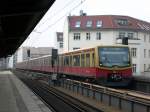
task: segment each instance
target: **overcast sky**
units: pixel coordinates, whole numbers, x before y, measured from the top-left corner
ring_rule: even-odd
[[[54,44],[55,32],[62,32],[63,30],[64,22],[67,16],[67,15],[71,14],[72,15],[79,15],[80,10],[82,10],[89,15],[125,15],[137,18],[145,21],[150,22],[150,1],[148,0],[56,0],[52,7],[50,8],[46,14],[42,19],[40,22],[29,36],[25,42],[24,42],[23,46],[28,46],[41,47],[45,46],[47,47],[51,46],[55,46]],[[81,1],[83,2],[81,5]]]

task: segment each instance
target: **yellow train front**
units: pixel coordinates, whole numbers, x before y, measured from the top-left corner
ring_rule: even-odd
[[[96,46],[98,47],[86,49],[73,51],[73,52],[66,53],[62,55],[64,63],[63,64],[60,68],[62,69],[58,71],[61,73],[74,77],[75,76],[82,78],[80,79],[88,79],[92,80],[97,83],[100,84],[113,87],[116,86],[121,87],[125,86],[124,87],[129,85],[132,79],[132,73],[131,60],[129,50],[130,49],[126,46]]]
[[[124,86],[128,86],[130,83],[132,79],[132,71],[131,60],[130,55],[129,48],[125,46],[100,46],[98,47],[97,48],[97,56],[95,62],[96,60],[96,65],[98,69],[96,71],[96,79],[98,79],[97,81],[107,86],[117,86],[121,87]]]

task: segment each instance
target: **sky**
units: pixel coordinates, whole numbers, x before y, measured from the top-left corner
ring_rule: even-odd
[[[54,40],[55,42],[56,35],[55,37],[55,32],[61,32],[63,31],[64,23],[68,15],[79,15],[80,10],[82,10],[89,15],[124,15],[134,17],[145,21],[150,22],[150,0],[56,0],[55,2],[42,19],[34,29],[23,44],[21,45],[23,46],[42,47],[55,47]]]

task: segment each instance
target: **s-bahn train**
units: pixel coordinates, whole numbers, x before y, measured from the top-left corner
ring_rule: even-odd
[[[103,85],[108,86],[115,87],[115,86],[119,87],[128,86],[132,79],[132,66],[129,49],[127,46],[117,46],[119,45],[112,46],[108,46],[104,45],[106,46],[97,46],[92,48],[76,50],[71,52],[64,53],[57,56],[57,60],[55,62],[52,58],[52,56],[45,56],[38,58],[28,60],[17,64],[16,67],[17,69],[32,70],[32,71],[45,72],[51,74],[55,72],[60,76],[66,75],[67,78],[67,76],[72,78],[87,79],[91,81],[94,81]]]

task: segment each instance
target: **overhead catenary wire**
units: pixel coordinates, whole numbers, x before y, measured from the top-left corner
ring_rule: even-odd
[[[32,31],[39,34],[39,36],[43,34],[45,32],[50,28],[54,26],[54,25],[60,21],[65,17],[71,12],[73,11],[84,3],[86,0],[81,0],[81,2],[79,3],[74,7],[62,16],[54,22],[46,27],[44,30],[40,31],[39,31],[35,29]],[[39,40],[39,37],[36,41],[32,41],[31,46],[35,43],[37,43],[37,40]]]
[[[43,33],[53,26],[57,23],[62,19],[68,15],[69,13],[73,11],[84,3],[86,0],[81,0],[81,2],[74,7],[64,15],[62,16],[53,23],[49,25],[48,26],[48,27],[41,31],[39,32],[42,33]]]
[[[51,20],[53,16],[54,17],[58,15],[58,13],[60,13],[65,9],[75,2],[77,0],[72,0],[74,1],[70,0],[65,6],[52,15],[52,16],[47,18],[44,22],[40,23],[38,27],[40,27],[46,23],[46,22]]]

